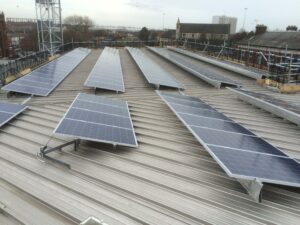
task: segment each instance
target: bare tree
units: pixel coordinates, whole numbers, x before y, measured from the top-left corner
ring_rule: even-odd
[[[73,16],[69,16],[64,19],[64,28],[65,26],[64,33],[64,42],[67,43],[72,41],[77,42],[89,41],[92,33],[90,32],[90,28],[94,26],[94,21],[87,16],[71,15]]]

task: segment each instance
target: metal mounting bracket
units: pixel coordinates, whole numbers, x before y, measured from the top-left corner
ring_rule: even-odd
[[[78,139],[77,139],[52,148],[48,148],[47,146],[43,146],[40,148],[40,152],[38,153],[38,157],[47,159],[56,163],[58,163],[65,166],[70,169],[71,168],[70,164],[66,163],[62,161],[51,157],[46,154],[48,154],[55,151],[62,151],[62,147],[63,148],[70,145],[74,144],[74,149],[76,152],[79,144],[80,144],[80,140]]]
[[[260,203],[262,200],[262,193],[263,183],[255,179],[253,180],[251,180],[237,179],[246,190],[251,198],[257,202]]]

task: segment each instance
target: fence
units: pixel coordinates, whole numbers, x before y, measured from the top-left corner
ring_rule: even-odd
[[[4,84],[5,79],[10,75],[15,75],[19,73],[23,70],[27,68],[31,68],[39,65],[47,61],[49,56],[47,52],[43,51],[45,52],[39,52],[25,56],[21,58],[14,60],[9,61],[7,64],[0,65],[0,80],[1,84]]]
[[[233,48],[229,47],[212,45],[193,42],[182,41],[177,43],[177,45],[181,45],[188,49],[213,57],[224,60],[233,62],[258,69],[264,70],[268,73],[270,78],[281,83],[300,83],[300,55],[294,54],[287,55],[289,54],[267,51],[256,51],[250,48],[245,49],[241,48]]]

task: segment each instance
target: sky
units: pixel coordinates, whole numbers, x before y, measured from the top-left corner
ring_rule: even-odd
[[[61,0],[63,18],[76,14],[76,15],[89,16],[97,25],[104,26],[126,26],[139,28],[144,26],[157,29],[167,28],[174,29],[178,18],[183,23],[211,23],[213,15],[225,15],[238,18],[237,31],[242,27],[246,8],[247,14],[246,16],[245,27],[248,31],[253,30],[256,24],[263,24],[267,25],[269,30],[284,30],[287,25],[296,25],[300,28],[299,0],[198,0],[99,0]],[[35,18],[35,0],[0,0],[0,11],[4,12],[6,17],[29,18]]]

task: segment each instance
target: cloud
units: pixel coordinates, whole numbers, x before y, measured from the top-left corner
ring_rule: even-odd
[[[138,1],[139,0],[131,0],[131,1],[124,3],[127,5],[131,7],[136,8],[140,10],[157,11],[162,11],[162,10],[158,5],[154,5]]]

